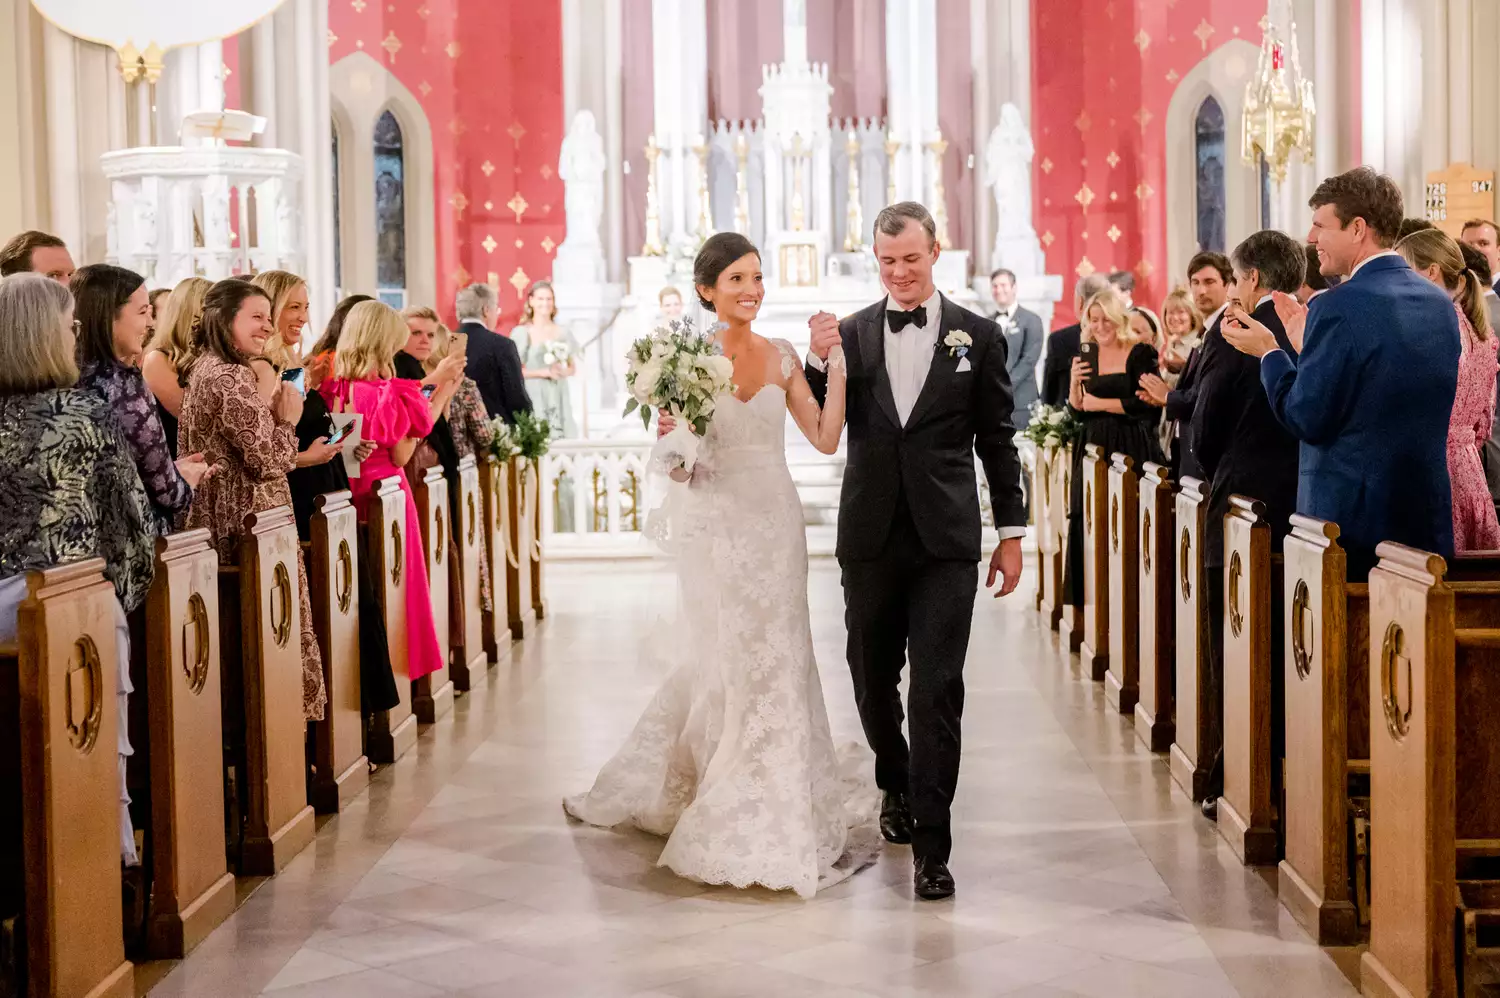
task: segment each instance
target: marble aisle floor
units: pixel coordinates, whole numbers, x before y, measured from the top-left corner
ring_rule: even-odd
[[[343,998],[520,998],[808,996],[1075,996],[1175,998],[1351,996],[1356,953],[1319,950],[1274,901],[1274,871],[1245,871],[1171,782],[1163,758],[1151,756],[1041,625],[1024,592],[997,605],[981,594],[967,669],[964,760],[955,814],[957,899],[933,905],[911,900],[909,850],[891,847],[878,865],[806,903],[789,896],[702,887],[655,868],[657,840],[568,824],[559,798],[584,788],[633,723],[659,678],[639,663],[638,649],[671,576],[647,562],[560,564],[549,575],[553,618],[489,687],[460,700],[452,721],[424,734],[409,757],[375,775],[370,792],[337,819],[322,821],[316,842],[180,965],[142,968],[137,982],[155,998]],[[835,565],[819,559],[810,580],[814,632],[836,738],[860,737],[843,651],[842,602]]]

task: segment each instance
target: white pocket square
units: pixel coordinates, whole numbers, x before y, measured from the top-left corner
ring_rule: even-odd
[[[971,371],[971,364],[967,357],[961,358],[956,368],[956,373],[963,373]]]

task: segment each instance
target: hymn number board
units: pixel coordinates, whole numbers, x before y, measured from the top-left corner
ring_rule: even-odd
[[[1439,228],[1456,239],[1460,236],[1464,222],[1476,218],[1492,218],[1495,214],[1495,175],[1493,171],[1480,170],[1467,163],[1455,163],[1442,170],[1431,172],[1426,176],[1426,218]]]

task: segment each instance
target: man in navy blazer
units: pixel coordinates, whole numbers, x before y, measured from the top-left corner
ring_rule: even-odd
[[[1403,214],[1403,196],[1394,181],[1365,166],[1323,181],[1308,203],[1315,210],[1309,241],[1317,244],[1322,274],[1348,278],[1304,308],[1278,296],[1295,358],[1282,349],[1262,325],[1224,331],[1226,339],[1242,351],[1261,358],[1261,380],[1273,413],[1301,443],[1297,512],[1338,524],[1347,554],[1349,581],[1364,581],[1376,561],[1375,546],[1389,540],[1448,557],[1453,555],[1452,512],[1446,443],[1456,387],[1460,340],[1453,304],[1445,293],[1412,270],[1391,248]]]

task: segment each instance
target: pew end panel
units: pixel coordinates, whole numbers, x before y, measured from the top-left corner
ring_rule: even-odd
[[[414,495],[422,537],[422,549],[425,554],[430,603],[443,667],[412,681],[412,709],[420,724],[432,724],[453,710],[455,691],[450,675],[449,594],[449,566],[453,539],[446,479],[442,467],[428,468],[421,482],[414,485]]]
[[[124,954],[120,860],[120,791],[117,753],[117,599],[99,558],[27,574],[27,593],[18,610],[18,645],[0,648],[5,698],[14,705],[18,722],[14,741],[7,743],[7,778],[6,825],[20,830],[27,992],[35,998],[133,998],[133,969]]]
[[[348,490],[318,496],[314,501],[308,566],[314,622],[322,655],[328,702],[323,720],[313,725],[315,771],[309,792],[317,813],[336,813],[367,787],[369,782],[369,762],[364,752],[364,722],[361,703],[361,651],[359,637],[359,545],[357,515]]]
[[[534,506],[538,492],[534,485],[531,464],[517,457],[508,462],[506,470],[508,503],[506,533],[507,583],[506,587],[510,629],[514,640],[521,641],[535,628],[537,621],[532,589],[532,521],[537,513]]]
[[[1203,539],[1206,531],[1207,491],[1203,481],[1186,476],[1176,497],[1175,528],[1178,534],[1173,546],[1175,619],[1175,739],[1169,754],[1172,777],[1195,802],[1205,798],[1210,784],[1212,760],[1200,752],[1208,743],[1211,718],[1207,703],[1210,638]]]
[[[1175,738],[1174,710],[1175,642],[1175,492],[1166,467],[1147,462],[1140,486],[1138,526],[1140,561],[1139,604],[1139,695],[1134,714],[1137,735],[1152,752],[1168,752]]]
[[[145,936],[145,953],[154,958],[181,959],[235,910],[235,888],[221,837],[202,830],[223,828],[225,809],[222,751],[223,739],[220,652],[218,558],[207,530],[199,529],[157,539],[155,572],[147,603],[145,642],[146,685],[134,695],[147,700],[150,779],[152,891]]]
[[[1035,569],[1036,591],[1034,595],[1034,606],[1038,613],[1047,614],[1046,602],[1050,555],[1050,539],[1045,537],[1045,523],[1047,515],[1047,496],[1050,492],[1046,485],[1047,477],[1050,473],[1050,448],[1028,445],[1020,449],[1023,470],[1029,475],[1030,485],[1027,496],[1030,517],[1036,536]]]
[[[1238,858],[1247,865],[1276,864],[1279,845],[1276,826],[1273,748],[1272,603],[1273,581],[1270,529],[1262,502],[1233,494],[1224,525],[1225,546],[1223,720],[1223,755],[1224,789],[1218,805],[1218,830]]]
[[[1083,479],[1083,631],[1080,657],[1092,680],[1102,682],[1108,673],[1110,648],[1109,540],[1107,523],[1109,462],[1098,445],[1090,444],[1086,447],[1081,469]]]
[[[484,524],[488,541],[485,552],[485,568],[491,578],[492,608],[483,615],[483,643],[491,667],[509,660],[513,641],[509,623],[509,566],[507,554],[509,519],[508,474],[506,464],[489,455],[479,466]]]
[[[1052,630],[1059,630],[1066,611],[1063,589],[1067,524],[1066,496],[1068,471],[1071,460],[1071,447],[1051,449],[1047,462],[1047,477],[1038,483],[1044,502],[1045,522],[1037,521],[1038,543],[1047,542],[1050,567],[1043,593],[1042,609]]]
[[[531,549],[530,572],[530,588],[532,599],[532,610],[537,622],[546,619],[549,611],[545,595],[545,563],[542,545],[542,527],[541,504],[543,496],[540,459],[529,462],[527,477],[532,493],[528,508],[532,512],[528,531]]]
[[[458,593],[450,593],[451,602],[461,605],[462,626],[453,628],[454,644],[451,657],[452,680],[456,691],[467,692],[481,685],[488,679],[488,660],[480,574],[490,570],[485,562],[484,543],[489,534],[481,497],[479,468],[472,457],[464,457],[459,464],[459,494],[455,505],[461,522],[457,525],[460,552],[459,575],[462,584]]]
[[[371,761],[380,764],[393,763],[415,744],[417,737],[417,720],[412,712],[411,685],[408,676],[408,645],[406,601],[406,496],[398,477],[379,480],[372,489],[367,508],[365,550],[380,580],[381,608],[386,626],[390,660],[400,701],[388,710],[377,712],[368,720],[366,751]]]
[[[279,507],[247,516],[240,542],[240,614],[244,651],[242,675],[246,720],[246,821],[240,872],[245,875],[275,875],[312,841],[315,830],[314,812],[307,799],[306,724],[304,719],[298,559],[302,553],[291,508]]]
[[[1060,637],[1065,640],[1069,651],[1075,653],[1081,650],[1084,634],[1083,608],[1080,600],[1077,605],[1065,598],[1064,576],[1059,579],[1060,620],[1058,628]],[[1060,469],[1061,477],[1059,499],[1061,507],[1061,517],[1060,530],[1062,539],[1063,563],[1065,566],[1071,556],[1071,539],[1069,525],[1072,512],[1071,488],[1073,479],[1072,462],[1073,447],[1070,447]],[[1083,584],[1082,580],[1075,580],[1074,585],[1080,588]]]
[[[1128,717],[1133,717],[1139,698],[1140,633],[1140,590],[1141,568],[1139,521],[1139,478],[1131,458],[1118,452],[1112,455],[1108,473],[1107,518],[1108,592],[1110,631],[1108,672],[1105,678],[1105,697],[1110,706]]]

